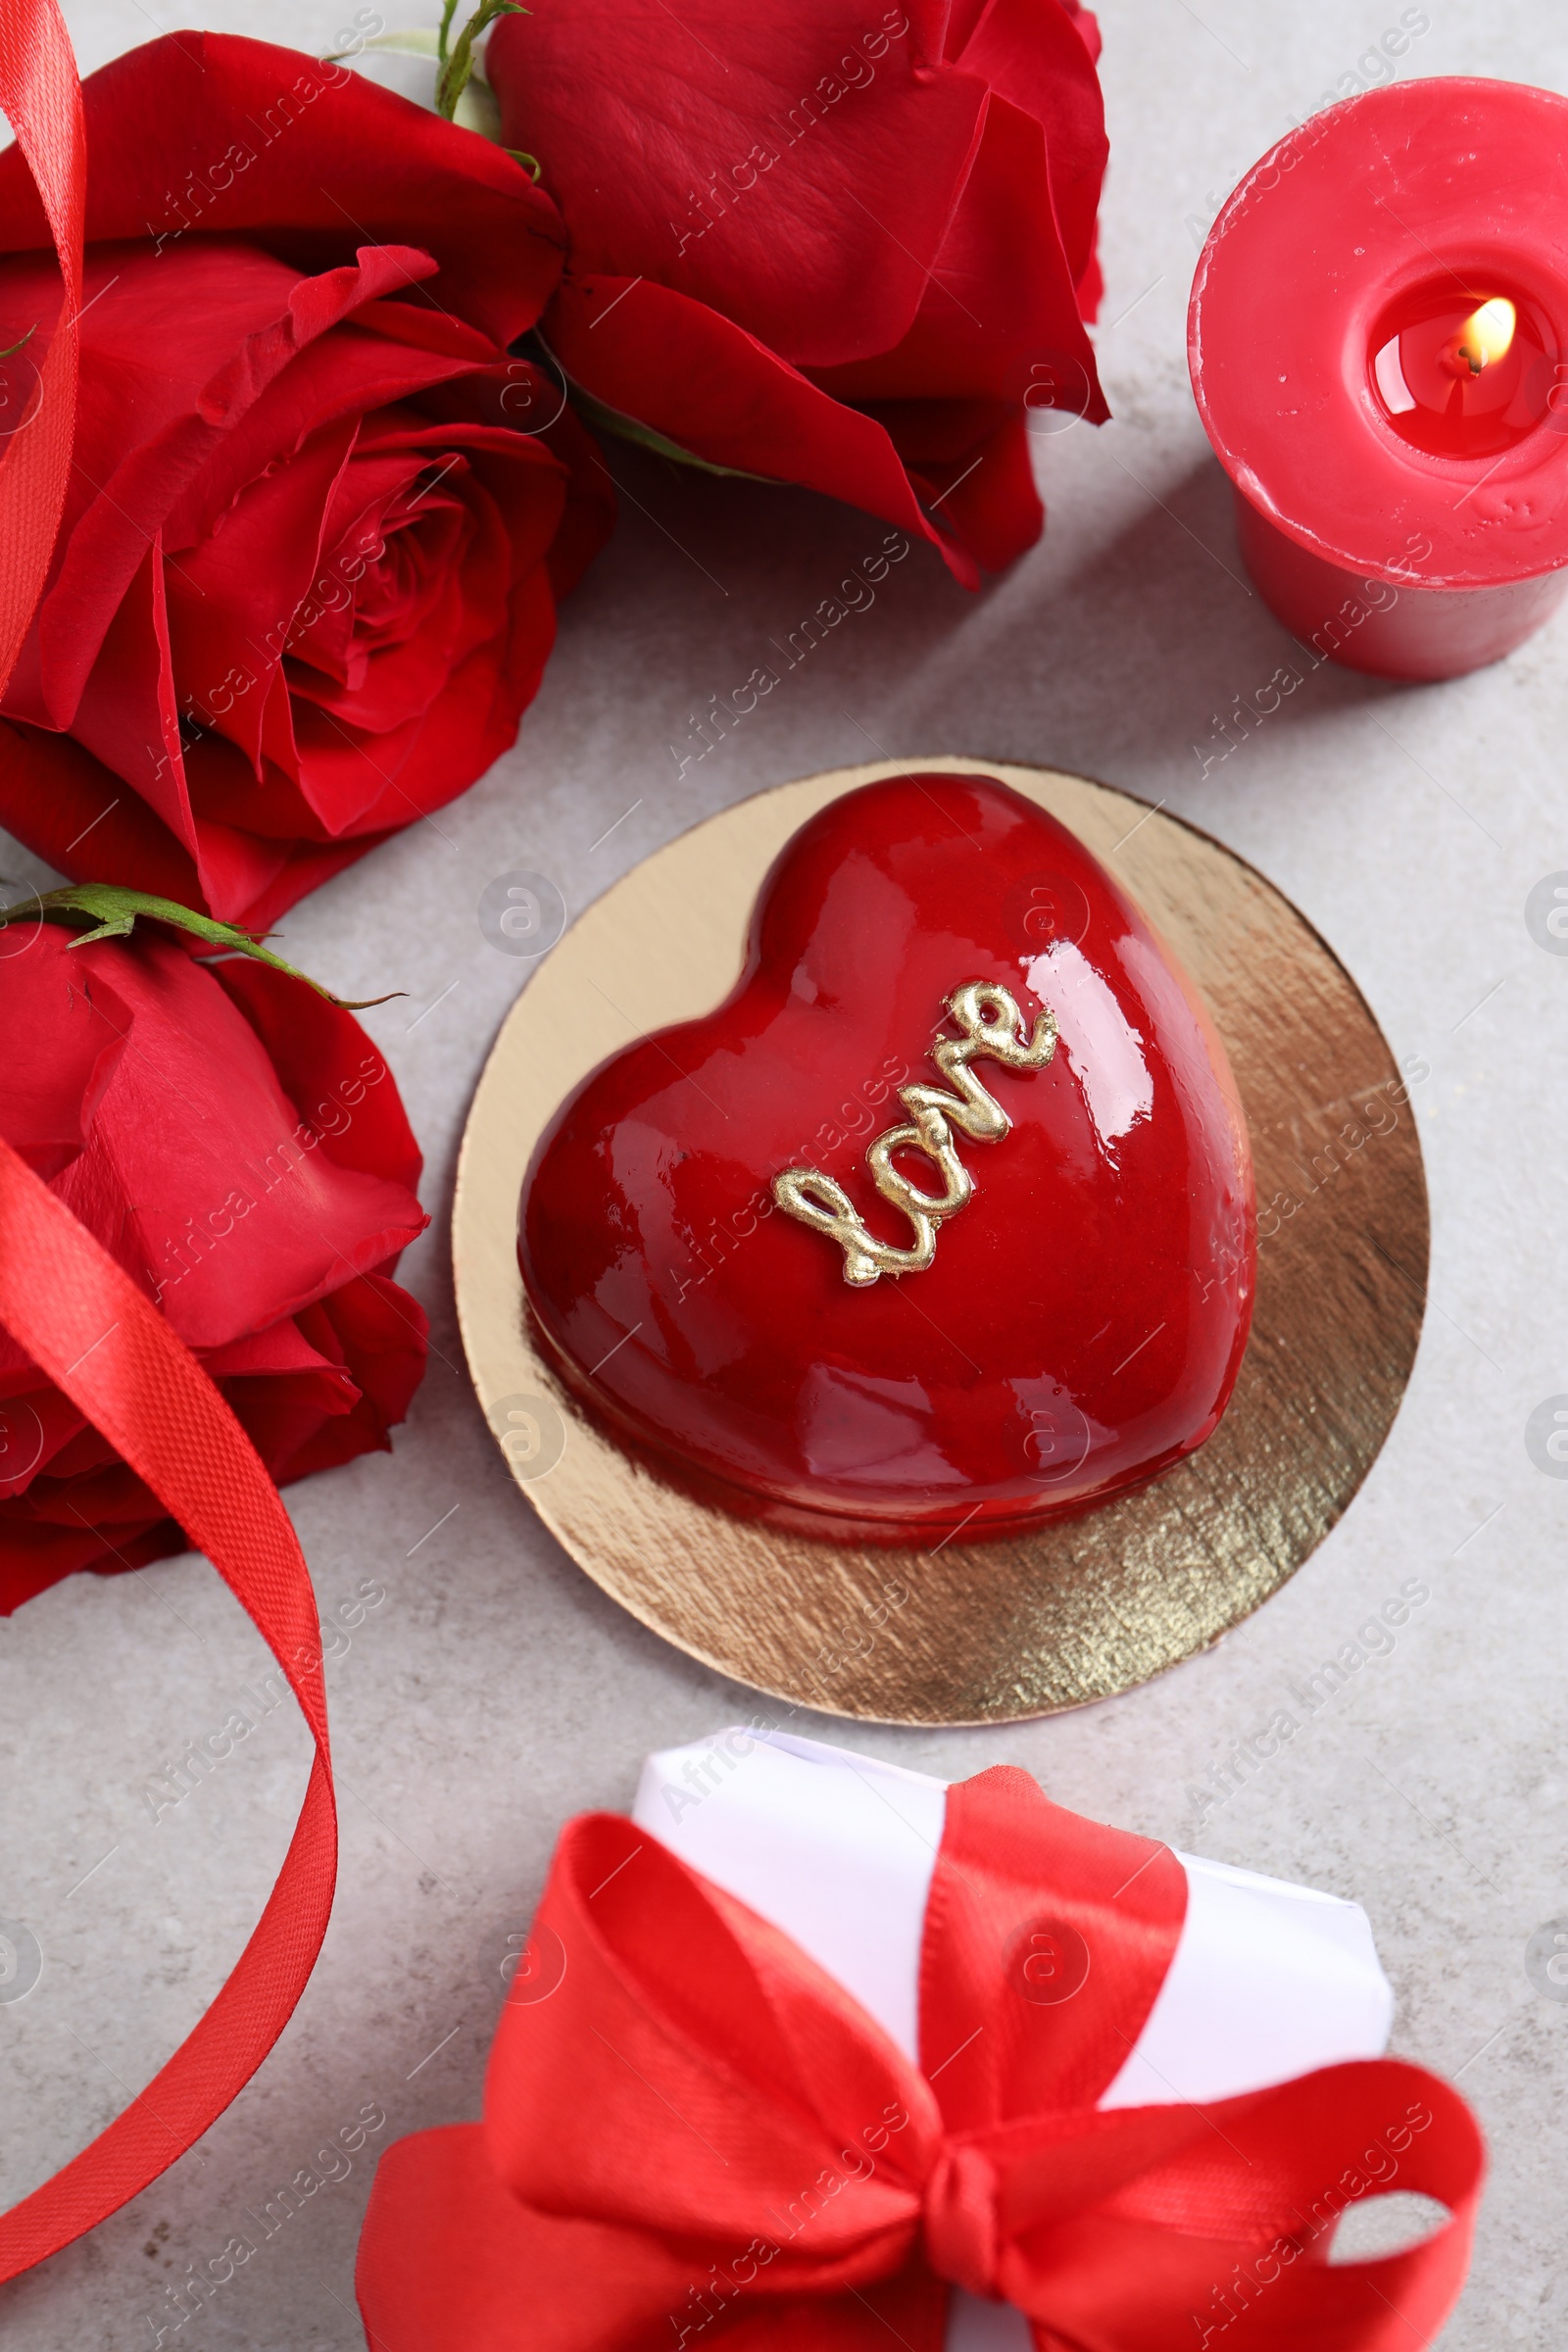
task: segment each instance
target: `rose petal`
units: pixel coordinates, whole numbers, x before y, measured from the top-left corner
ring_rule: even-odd
[[[911,474],[933,505],[937,504],[983,566],[996,572],[1006,568],[1040,538],[1046,517],[1033,475],[1031,440],[1023,415],[1010,410],[969,450],[953,460],[917,465],[909,451],[905,453]]]
[[[254,481],[229,509],[217,532],[169,561],[165,575],[172,659],[182,689],[182,711],[241,750],[260,775],[267,690],[322,561],[322,518],[353,452],[358,423],[352,416],[321,427],[289,463]]]
[[[25,1493],[36,1476],[47,1475],[89,1425],[72,1403],[53,1386],[42,1382],[38,1369],[7,1334],[5,1341],[6,1368],[0,1376],[0,1421],[4,1431],[4,1453],[0,1457],[0,1516],[4,1502]]]
[[[96,1035],[125,1040],[82,1150],[56,1180],[53,1189],[161,1305],[179,1335],[198,1348],[220,1347],[295,1312],[353,1274],[380,1266],[422,1228],[424,1217],[407,1185],[334,1161],[284,1093],[261,1042],[231,998],[178,948],[153,938],[70,948],[70,934],[50,924],[24,968],[5,973],[6,1016],[54,1037],[70,1019],[89,1019]],[[97,976],[107,984],[84,1015],[66,1009],[69,991],[80,997]],[[224,1073],[221,1097],[212,1093],[216,1070]]]
[[[245,1334],[221,1347],[204,1350],[201,1359],[210,1376],[217,1381],[307,1374],[318,1393],[322,1409],[335,1413],[349,1409],[358,1393],[335,1348],[323,1355],[306,1335],[304,1324],[316,1310],[308,1307],[258,1332]]]
[[[840,0],[798,0],[796,7],[747,16],[721,0],[684,0],[677,16],[656,0],[574,0],[573,6],[504,18],[491,38],[488,71],[501,101],[507,142],[536,155],[569,223],[577,273],[646,278],[721,312],[798,365],[830,365],[886,348],[902,336],[914,313],[973,155],[986,98],[982,82],[940,63],[944,7],[914,4],[896,38],[867,25],[872,51],[850,29]]]
[[[312,339],[326,332],[426,257],[382,253],[316,279],[301,279],[254,249],[195,246],[159,270],[145,253],[128,256],[122,277],[83,317],[82,402],[87,420],[74,477],[83,504],[68,510],[58,570],[37,618],[44,710],[20,713],[68,726],[110,619],[153,534],[268,389]],[[218,365],[198,338],[190,370],[152,365],[148,355],[182,340],[181,321],[191,308],[214,312],[226,322]],[[129,434],[118,406],[122,380],[134,387],[149,372],[160,384],[158,400],[143,396]],[[163,308],[149,305],[144,280],[151,275],[161,290]]]
[[[13,1506],[0,1521],[0,1617],[7,1616],[72,1573],[91,1568],[107,1574],[136,1568],[185,1547],[185,1538],[165,1518],[149,1532],[116,1529],[117,1543],[112,1547],[91,1523],[85,1525],[69,1510],[65,1526],[44,1525],[32,1517],[25,1501]]]
[[[416,242],[433,255],[440,270],[435,301],[505,346],[536,319],[555,282],[565,238],[553,203],[502,149],[337,65],[305,60],[295,51],[237,36],[184,30],[132,49],[87,77],[82,90],[89,155],[86,230],[89,243],[150,237],[165,259],[194,230],[204,237],[242,235],[309,274],[350,259],[358,248]],[[0,155],[0,252],[47,247],[50,240],[33,182],[19,149]]]
[[[387,1428],[404,1417],[426,1361],[426,1319],[416,1302],[387,1278],[374,1274],[357,1277],[297,1316],[203,1358],[272,1475],[281,1484],[388,1446]],[[69,1574],[85,1569],[114,1574],[186,1548],[186,1537],[146,1488],[118,1458],[103,1460],[104,1443],[91,1428],[81,1427],[78,1441],[56,1454],[52,1472],[36,1477],[24,1494],[0,1501],[0,1617]],[[56,1392],[37,1393],[35,1407],[47,1421]]]
[[[312,993],[307,999],[296,982],[257,961],[235,958],[211,965],[211,976],[241,1011],[264,1046],[286,1095],[320,1137],[319,1151],[337,1165],[387,1179],[416,1193],[423,1160],[386,1062],[354,1015]]]
[[[1075,29],[1084,43],[1092,62],[1098,65],[1103,47],[1102,34],[1097,17],[1083,4],[1083,0],[1063,0]]]
[[[120,780],[70,738],[0,719],[0,819],[53,867],[78,880],[103,877],[199,907],[203,894],[194,863],[145,805],[122,789]],[[216,915],[250,929],[266,931],[294,904],[384,841],[397,826],[390,817],[380,830],[338,843],[286,834],[277,841],[240,834],[206,813],[200,820],[210,851],[215,841],[232,852],[220,870],[234,883],[232,893],[210,903]],[[549,649],[548,637],[538,658],[541,664]],[[238,760],[228,746],[218,746],[230,759]]]
[[[421,454],[394,442],[390,449],[362,430],[356,461],[340,477],[322,525],[323,556],[321,592],[312,599],[291,632],[288,649],[292,664],[310,663],[332,682],[347,683],[356,643],[365,634],[362,611],[368,596],[374,603],[381,566],[395,572],[396,559],[388,563],[386,542],[393,510],[416,486],[424,468]]]
[[[112,876],[122,884],[190,905],[199,904],[202,890],[193,860],[152,811],[113,772],[69,737],[0,718],[0,820],[53,867],[77,881]],[[260,891],[275,876],[282,859],[275,856],[254,886]]]
[[[321,425],[339,417],[356,417],[469,374],[493,358],[493,345],[460,321],[433,317],[434,336],[411,306],[371,297],[352,311],[336,330],[306,345],[227,432],[171,511],[166,525],[166,545],[178,551],[218,527],[226,509],[270,466],[292,457]]]
[[[1058,0],[989,0],[957,55],[965,69],[986,80],[995,92],[1039,122],[1045,133],[1054,209],[1072,280],[1081,279],[1093,255],[1096,220],[1107,152],[1102,96],[1084,30]]]
[[[332,743],[323,736],[311,755],[325,763],[359,758],[381,781],[380,797],[367,803],[358,823],[373,830],[373,839],[440,807],[480,774],[515,740],[519,714],[536,693],[555,634],[554,601],[542,566],[517,581],[507,599],[509,627],[483,644],[448,674],[440,693],[420,717],[391,735]]]
[[[596,444],[569,407],[563,410],[543,436],[546,448],[566,467],[566,493],[562,520],[544,558],[555,598],[562,601],[576,586],[612,530],[616,514],[613,484],[600,457]]]
[[[840,404],[718,313],[662,286],[604,278],[583,281],[567,275],[542,329],[568,375],[606,405],[642,421],[706,461],[814,489],[881,516],[938,547],[956,576],[972,587],[978,577],[967,554],[928,522],[886,433],[872,418]]]
[[[321,1421],[316,1430],[296,1441],[290,1452],[270,1464],[280,1483],[314,1473],[373,1449],[388,1449],[387,1429],[405,1418],[427,1357],[426,1319],[416,1302],[397,1285],[375,1274],[344,1286],[300,1318],[323,1352],[335,1346],[359,1388],[360,1396],[348,1414]]]
[[[481,484],[506,514],[513,576],[517,576],[545,561],[554,545],[567,465],[554,443],[579,463],[597,446],[568,414],[558,418],[549,438],[486,422],[473,412],[484,405],[486,384],[470,380],[440,385],[419,407],[452,419],[452,427],[421,422],[414,429],[388,412],[365,418],[361,446],[367,453],[387,443],[421,453],[424,465],[438,471],[454,454],[461,455],[468,477]],[[591,502],[600,512],[612,511],[612,494],[590,491]],[[603,480],[603,462],[592,470]]]
[[[524,449],[552,456],[565,470],[565,502],[560,523],[544,554],[556,598],[562,599],[575,587],[612,529],[616,512],[613,486],[596,442],[569,406],[567,387],[560,372],[514,358],[458,382],[432,386],[418,404],[426,415],[469,422],[474,416],[512,428],[511,439]]]
[[[83,995],[68,991],[62,1005],[58,984],[52,990],[54,1020],[6,1019],[5,1083],[0,1092],[0,1134],[45,1181],[57,1175],[79,1152],[124,1045],[130,1014],[106,980],[100,980],[90,1006]],[[14,967],[38,951],[39,937],[21,921],[0,932],[0,991],[17,978]],[[5,1459],[0,1455],[0,1481],[5,1477]]]
[[[150,806],[201,867],[201,854],[185,777],[171,652],[161,541],[155,535],[109,617],[98,660],[88,677],[75,713],[74,736]]]
[[[896,349],[851,368],[813,373],[813,380],[843,400],[880,401],[908,396],[1029,398],[1052,372],[1054,399],[1039,405],[1063,405],[1097,422],[1108,416],[1064,250],[1051,232],[1052,191],[1045,134],[1037,121],[999,96],[991,101],[982,147],[927,296],[909,332]],[[1016,235],[1020,216],[1034,221],[1038,232],[1025,242]]]

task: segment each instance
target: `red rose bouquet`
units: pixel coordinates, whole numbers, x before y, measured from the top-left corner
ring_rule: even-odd
[[[1029,464],[1027,411],[1050,406],[1101,419],[1107,415],[1083,322],[1099,297],[1094,229],[1105,151],[1095,20],[1073,0],[877,0],[858,10],[839,0],[692,0],[675,14],[660,0],[578,0],[505,17],[491,36],[487,62],[508,141],[536,159],[571,238],[567,269],[541,330],[592,416],[679,456],[828,492],[935,542],[961,580],[1011,562],[1038,537],[1044,518]]]
[[[400,1252],[427,1223],[416,1195],[421,1160],[387,1065],[352,1014],[287,972],[242,957],[202,964],[172,939],[146,931],[83,941],[77,928],[22,910],[0,930],[0,1031],[7,1040],[0,1132],[157,1305],[222,1392],[274,1479],[281,1484],[388,1445],[387,1428],[402,1418],[424,1366],[426,1319],[391,1277]],[[102,1437],[0,1328],[0,1614],[76,1568],[113,1572],[184,1547],[186,1538]]]
[[[112,876],[234,920],[262,924],[382,838],[454,798],[511,744],[553,643],[555,599],[574,582],[610,525],[609,478],[569,412],[538,438],[562,404],[557,385],[507,349],[538,317],[559,276],[564,235],[553,204],[498,147],[329,64],[241,38],[181,34],[130,51],[85,82],[88,174],[75,458],[46,591],[0,710],[0,821],[67,874]],[[0,427],[33,414],[38,363],[61,319],[61,278],[43,211],[20,151],[0,156],[0,351],[9,348]]]

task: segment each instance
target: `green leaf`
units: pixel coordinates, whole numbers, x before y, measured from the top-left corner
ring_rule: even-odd
[[[373,1000],[345,1001],[261,945],[259,937],[186,907],[171,900],[110,884],[89,883],[64,886],[0,910],[0,928],[16,921],[51,919],[71,922],[84,917],[92,926],[70,943],[73,950],[99,940],[130,936],[137,918],[162,921],[226,952],[246,956],[301,981],[338,1008],[359,1011],[405,994],[401,990]]]

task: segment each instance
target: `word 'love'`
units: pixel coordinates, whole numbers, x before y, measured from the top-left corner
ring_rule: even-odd
[[[930,1050],[930,1058],[956,1093],[916,1082],[899,1091],[910,1123],[888,1129],[867,1148],[864,1157],[879,1195],[907,1217],[914,1231],[914,1245],[905,1250],[878,1240],[869,1230],[847,1191],[832,1176],[811,1167],[789,1167],[772,1180],[773,1199],[788,1214],[825,1234],[844,1250],[844,1280],[857,1287],[872,1286],[881,1275],[919,1271],[933,1264],[939,1223],[964,1206],[973,1195],[975,1182],[956,1154],[953,1128],[977,1142],[995,1142],[1010,1132],[1012,1119],[975,1075],[970,1064],[982,1056],[1018,1070],[1038,1070],[1050,1062],[1056,1047],[1056,1021],[1048,1009],[1037,1018],[1031,1035],[1013,996],[1002,985],[971,981],[954,992],[945,1007],[963,1033],[961,1038],[940,1037]],[[894,1166],[894,1155],[902,1151],[919,1151],[933,1162],[945,1183],[942,1195],[927,1194]]]

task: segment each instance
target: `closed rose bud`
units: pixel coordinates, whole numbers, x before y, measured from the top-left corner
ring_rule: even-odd
[[[181,946],[139,925],[129,939],[83,942],[63,922],[15,920],[0,931],[0,1030],[7,1042],[0,1132],[153,1299],[221,1391],[279,1484],[388,1446],[388,1428],[404,1417],[426,1356],[422,1309],[391,1278],[401,1251],[427,1224],[416,1194],[421,1161],[388,1067],[358,1020],[298,979],[248,960],[202,965]],[[185,1547],[186,1540],[151,1493],[3,1330],[0,1334],[0,1614],[77,1568],[112,1573]]]

